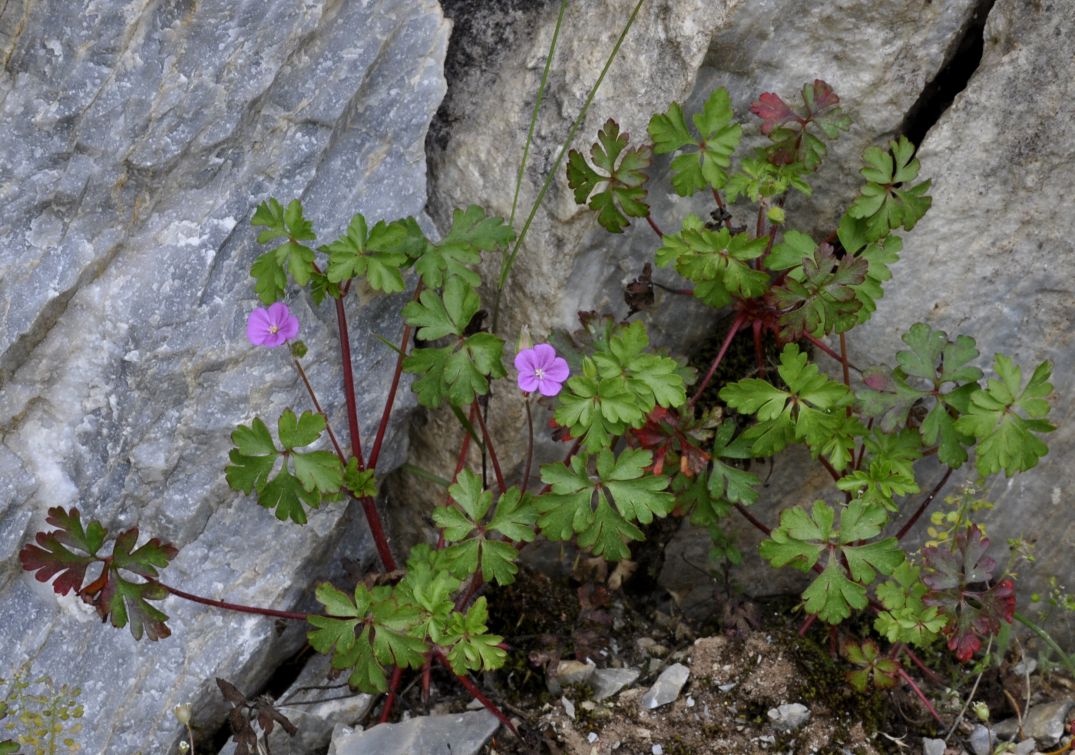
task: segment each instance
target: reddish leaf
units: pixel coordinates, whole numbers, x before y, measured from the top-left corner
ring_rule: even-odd
[[[980,649],[983,639],[999,633],[1002,622],[1011,624],[1016,606],[1013,581],[1010,577],[998,578],[1007,559],[1006,546],[993,546],[977,526],[972,526],[956,535],[950,543],[924,548],[922,580],[931,590],[922,599],[926,605],[936,606],[949,620],[944,632],[948,637],[948,646],[962,663],[968,660]]]
[[[100,522],[92,521],[84,530],[77,508],[69,511],[58,507],[50,509],[46,522],[59,528],[50,532],[40,532],[35,535],[36,545],[28,544],[20,552],[20,560],[24,570],[36,572],[35,578],[44,582],[57,575],[53,590],[62,595],[75,591],[83,601],[94,607],[102,621],[110,621],[117,628],[128,626],[136,641],[144,635],[153,640],[169,636],[171,632],[165,624],[167,616],[146,601],[163,599],[168,594],[162,587],[152,581],[136,582],[124,578],[123,572],[132,572],[148,580],[155,580],[159,572],[179,551],[173,546],[154,537],[137,549],[138,529],[133,527],[117,536],[110,556],[104,557],[97,555],[108,534]],[[87,569],[95,563],[101,563],[101,573],[86,585]]]
[[[764,135],[769,135],[773,129],[790,121],[797,121],[801,123],[802,119],[775,93],[767,92],[761,94],[758,99],[750,108],[751,112],[763,120],[761,131]]]
[[[45,582],[59,574],[53,586],[55,592],[62,595],[81,588],[86,576],[86,570],[96,559],[96,553],[103,543],[106,532],[99,522],[91,521],[87,529],[83,529],[79,512],[75,507],[66,512],[61,506],[49,509],[46,522],[60,529],[48,533],[38,532],[35,537],[37,545],[28,544],[20,551],[19,558],[24,570],[36,572],[35,577],[38,581]]]

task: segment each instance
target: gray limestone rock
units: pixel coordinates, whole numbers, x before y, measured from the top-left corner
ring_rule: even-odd
[[[651,710],[670,703],[677,699],[690,674],[690,670],[682,664],[676,663],[666,668],[638,702],[644,710]]]
[[[621,689],[635,682],[641,673],[639,669],[629,668],[608,668],[596,670],[590,680],[590,685],[593,690],[593,700],[600,701],[607,699],[617,694]]]
[[[476,755],[500,725],[496,717],[487,711],[483,710],[461,714],[420,717],[396,724],[382,724],[367,730],[334,736],[330,750],[335,755],[413,755],[419,753],[449,752],[453,755]]]
[[[356,210],[373,219],[420,214],[426,198],[424,144],[428,125],[445,91],[442,67],[450,28],[436,1],[206,0],[196,3],[35,1],[0,5],[0,283],[0,631],[0,676],[30,658],[35,672],[80,686],[88,718],[80,743],[84,752],[166,751],[180,731],[170,711],[178,702],[193,701],[195,725],[212,731],[224,710],[212,679],[219,674],[247,692],[259,689],[277,662],[304,642],[301,624],[278,631],[271,619],[217,612],[171,598],[162,603],[174,635],[164,641],[135,643],[128,632],[101,625],[88,607],[72,597],[61,598],[19,569],[14,553],[43,522],[48,506],[76,506],[114,531],[135,525],[182,548],[163,579],[196,593],[247,604],[313,608],[312,582],[333,575],[325,556],[343,554],[362,564],[374,559],[361,517],[338,505],[315,512],[305,528],[281,523],[251,499],[230,492],[223,479],[231,429],[257,415],[273,420],[284,406],[310,407],[285,351],[254,348],[245,340],[244,319],[256,304],[248,270],[260,249],[249,222],[256,205],[268,196],[300,197],[323,237],[336,238]],[[398,301],[352,302],[349,308],[356,371],[374,380],[361,394],[360,413],[368,432],[386,389],[395,355],[376,336],[399,337]],[[337,430],[343,431],[334,311],[295,296],[290,301],[311,351],[305,366]],[[398,463],[403,447],[393,440],[384,464]]]
[[[1023,724],[1023,731],[1026,736],[1033,737],[1042,748],[1051,748],[1058,744],[1065,731],[1068,713],[1075,705],[1070,699],[1033,706],[1026,714]]]
[[[789,732],[794,731],[803,726],[810,719],[811,711],[806,706],[800,703],[780,704],[775,708],[768,710],[767,714],[774,727],[781,731]]]
[[[1075,219],[1067,199],[1075,150],[1075,119],[1071,119],[1075,65],[1075,41],[1069,31],[1075,24],[1075,5],[1066,2],[1032,3],[998,0],[987,16],[983,59],[968,84],[921,144],[922,176],[932,179],[933,208],[905,239],[903,258],[893,268],[894,279],[904,283],[889,286],[872,323],[852,333],[849,345],[864,363],[893,360],[893,354],[903,346],[899,338],[914,322],[975,338],[981,356],[977,363],[989,374],[994,352],[1004,352],[1026,368],[1024,379],[1040,360],[1052,360],[1055,398],[1049,420],[1059,428],[1046,437],[1051,451],[1033,471],[1008,479],[998,476],[979,494],[998,505],[982,516],[991,536],[1001,540],[1022,535],[1034,543],[1035,565],[1018,580],[1020,601],[1032,591],[1047,591],[1046,578],[1070,573],[1070,546],[1075,540],[1075,520],[1069,515],[1074,477],[1070,460],[1075,444],[1075,404],[1070,399],[1075,386],[1071,326],[1075,308]],[[1072,638],[1075,625],[1054,619],[1047,627],[1062,644]],[[962,480],[976,477],[971,463],[945,489],[954,492]],[[926,479],[939,479],[942,471],[934,468]]]
[[[946,743],[944,739],[932,738],[925,738],[922,740],[923,748],[923,755],[944,755],[947,749]]]

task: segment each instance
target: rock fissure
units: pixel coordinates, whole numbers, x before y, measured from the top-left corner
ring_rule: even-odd
[[[899,132],[905,135],[916,147],[920,145],[928,132],[952,104],[958,94],[964,90],[981,62],[984,49],[985,24],[996,0],[979,0],[960,36],[951,45],[949,56],[932,80],[926,85],[916,101],[912,104],[900,126]]]

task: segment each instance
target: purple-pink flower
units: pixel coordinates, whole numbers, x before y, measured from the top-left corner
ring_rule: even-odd
[[[297,336],[299,329],[299,322],[283,302],[277,302],[266,308],[257,308],[252,311],[248,319],[247,328],[247,335],[250,342],[255,345],[271,347],[276,347]]]
[[[538,391],[544,396],[555,396],[561,391],[562,385],[568,378],[569,370],[567,363],[562,357],[557,356],[555,349],[546,342],[520,352],[515,357],[514,364],[518,372],[518,384],[520,389],[527,393]]]

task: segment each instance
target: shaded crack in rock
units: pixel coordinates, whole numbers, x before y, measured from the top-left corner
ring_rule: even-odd
[[[984,49],[984,32],[986,21],[996,0],[980,0],[970,16],[961,34],[954,39],[944,62],[932,80],[928,82],[919,96],[909,109],[899,129],[916,147],[920,145],[928,132],[955,100],[956,96],[965,89],[981,62]]]
[[[26,361],[34,350],[40,345],[63,316],[73,298],[79,291],[95,282],[109,266],[125,245],[121,242],[112,246],[105,255],[90,262],[81,272],[72,286],[60,292],[44,305],[28,329],[17,338],[0,356],[0,385],[6,384]]]

